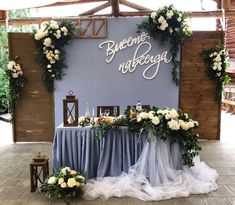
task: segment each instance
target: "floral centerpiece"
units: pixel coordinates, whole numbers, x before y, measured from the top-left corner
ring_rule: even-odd
[[[24,76],[23,71],[20,64],[19,64],[14,61],[9,61],[6,72],[8,76],[10,84],[10,113],[13,114],[13,108],[15,100],[18,100],[20,96],[21,92],[27,81],[26,77]]]
[[[227,75],[226,70],[228,67],[229,66],[228,61],[229,57],[228,55],[228,51],[221,45],[217,45],[213,48],[203,50],[201,54],[202,54],[203,59],[207,67],[206,73],[209,78],[210,79],[214,81],[216,85],[216,99],[219,104],[221,100],[221,97],[224,85],[230,81],[231,80],[229,76]]]
[[[98,132],[98,138],[100,135],[105,136],[108,130],[122,126],[128,126],[129,130],[134,132],[139,133],[140,137],[143,131],[148,131],[151,129],[153,133],[157,140],[164,140],[168,139],[173,143],[178,142],[182,152],[182,160],[184,164],[189,166],[189,167],[194,165],[193,158],[198,155],[201,148],[198,141],[198,134],[194,134],[194,128],[198,127],[199,123],[190,118],[188,114],[178,110],[167,108],[160,109],[160,108],[153,107],[148,111],[144,111],[137,113],[132,113],[136,110],[126,110],[125,115],[117,118],[104,118],[102,117],[97,119],[95,125],[93,126]]]
[[[53,199],[64,199],[64,200],[68,205],[70,201],[71,200],[82,194],[82,191],[85,184],[85,178],[78,172],[69,168],[70,167],[65,167],[56,172],[44,181],[44,183],[40,186],[38,191],[45,194],[48,198]]]
[[[72,38],[75,27],[71,21],[65,20],[59,23],[55,21],[51,20],[52,21],[46,21],[41,24],[41,29],[34,31],[34,36],[38,49],[39,54],[40,56],[41,64],[44,68],[43,79],[46,86],[49,91],[54,91],[54,79],[61,80],[64,73],[64,68],[67,67],[65,63],[65,56],[66,54],[63,46],[67,45]]]
[[[169,41],[170,45],[171,45],[170,52],[172,56],[172,65],[173,63],[172,77],[173,81],[178,85],[179,81],[179,61],[176,60],[180,45],[186,37],[191,36],[192,32],[190,31],[186,16],[184,12],[176,10],[172,5],[168,6],[165,6],[161,8],[156,11],[152,11],[149,16],[149,19],[145,21],[138,25],[138,33],[142,30],[146,30],[149,34],[155,38],[160,40],[161,44]]]

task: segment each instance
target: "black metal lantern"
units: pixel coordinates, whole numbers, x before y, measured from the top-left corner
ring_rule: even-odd
[[[63,100],[63,120],[64,126],[78,126],[78,98],[77,100],[74,94],[73,96],[73,91],[69,91],[69,95],[66,96],[66,99]]]

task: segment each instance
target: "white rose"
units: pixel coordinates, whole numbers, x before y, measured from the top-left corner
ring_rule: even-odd
[[[147,112],[141,112],[138,117],[140,117],[142,119],[148,119],[149,116]]]
[[[60,173],[63,173],[61,174],[66,175],[67,173],[67,171],[71,171],[72,170],[68,167],[63,167],[65,168],[61,169]]]
[[[53,176],[48,179],[48,184],[55,184],[57,180],[56,177]]]
[[[156,19],[154,18],[158,15],[157,14],[156,12],[152,12],[150,15],[152,19]]]
[[[220,71],[219,73],[216,73],[216,74],[219,78],[221,75]]]
[[[160,122],[159,118],[156,116],[152,118],[152,122],[154,125],[158,125]]]
[[[80,183],[78,181],[76,185],[78,188],[80,185]]]
[[[162,16],[161,15],[158,19],[158,23],[163,23],[161,22],[165,21],[165,18]]]
[[[179,116],[176,110],[174,109],[172,109],[172,110],[168,112],[165,116],[165,119],[168,119],[166,120],[176,118]]]
[[[56,30],[57,35],[58,34],[61,34],[61,30],[57,29],[59,30]]]
[[[217,62],[220,62],[222,60],[219,54],[218,54],[214,60]]]
[[[60,185],[64,182],[64,178],[59,178],[58,183]]]
[[[61,37],[61,34],[57,34],[54,36],[58,39],[62,38]]]
[[[212,68],[213,70],[217,70],[217,66],[213,66]]]
[[[188,114],[186,113],[184,113],[185,119],[188,119]]]
[[[213,55],[216,56],[217,54],[217,52],[214,52]]]
[[[172,119],[170,119],[172,120],[167,123],[170,129],[173,130],[179,130],[180,129],[180,125],[179,124],[176,120]]]
[[[50,60],[50,64],[55,64],[55,60]]]
[[[64,182],[61,184],[61,188],[66,188],[67,186],[66,182]]]
[[[195,126],[199,126],[199,125],[198,121],[193,121]]]
[[[51,77],[54,78],[55,76],[55,74],[52,74]]]
[[[160,27],[161,30],[165,30],[168,26],[168,24],[165,20]]]
[[[151,119],[154,117],[155,112],[153,111],[149,111],[148,114],[148,118]]]
[[[68,32],[64,32],[64,36],[67,36]]]
[[[71,170],[70,173],[72,175],[74,175],[78,173],[74,170]]]
[[[12,73],[12,77],[15,78],[17,78],[19,75],[16,73]]]
[[[179,124],[182,129],[184,130],[188,130],[189,128],[187,124],[187,123],[182,120],[179,120]]]
[[[211,59],[213,56],[213,54],[210,54]]]
[[[86,119],[84,118],[86,117],[82,116],[80,117],[79,118],[79,122],[82,122]]]
[[[21,69],[20,71],[18,71],[19,76],[20,75],[23,75],[23,73]]]
[[[52,42],[52,40],[48,37],[49,38],[45,38],[43,44],[44,45],[47,47],[50,47]]]
[[[194,126],[194,121],[190,120],[191,121],[187,122],[187,124],[189,128],[193,128],[195,125]]]
[[[137,117],[137,122],[139,122],[143,119],[141,117]]]
[[[49,64],[48,63],[47,68],[51,68],[51,64]]]
[[[77,185],[77,183],[75,179],[73,178],[69,178],[67,183],[68,185],[68,187],[72,188]]]
[[[177,20],[179,22],[181,22],[182,18],[181,20],[181,17],[178,17]]]
[[[219,70],[217,71],[221,71],[222,69],[223,68],[219,65],[217,69]]]
[[[174,14],[172,11],[168,11],[166,15],[168,19],[171,19]]]
[[[55,55],[54,59],[55,58],[57,60],[59,60],[59,55]]]
[[[63,32],[68,32],[67,28],[66,27],[62,27],[61,30]]]
[[[60,54],[60,51],[57,49],[55,49],[54,53],[56,54]]]

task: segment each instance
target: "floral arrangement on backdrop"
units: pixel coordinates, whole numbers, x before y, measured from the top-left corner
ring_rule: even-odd
[[[171,46],[170,51],[170,52],[172,56],[172,62],[173,66],[172,73],[172,79],[178,86],[179,80],[179,67],[180,65],[178,60],[177,62],[177,55],[181,44],[185,38],[191,36],[192,32],[189,28],[188,22],[185,14],[181,11],[176,10],[172,5],[169,6],[165,6],[156,11],[152,11],[149,16],[149,19],[137,25],[138,27],[137,33],[138,32],[142,31],[140,30],[145,30],[152,36],[156,39],[159,39],[162,44],[168,42],[168,40]]]
[[[159,108],[153,107],[148,111],[143,111],[138,114],[132,115],[137,111],[133,110],[126,110],[125,115],[117,118],[107,117],[109,118],[98,118],[95,123],[94,128],[101,131],[102,134],[106,134],[109,129],[116,128],[120,126],[127,126],[130,131],[136,132],[140,134],[144,131],[149,131],[147,130],[152,129],[154,134],[158,139],[163,140],[169,139],[173,143],[178,142],[182,152],[182,159],[184,164],[189,166],[189,167],[194,165],[193,158],[198,155],[201,148],[198,141],[198,134],[194,134],[194,128],[198,127],[199,123],[191,119],[187,113],[184,113],[180,110],[176,111],[175,109],[165,108],[161,109]]]
[[[27,80],[23,73],[23,71],[21,67],[21,65],[14,61],[9,61],[6,72],[8,76],[10,85],[10,90],[9,97],[10,95],[9,104],[9,111],[13,116],[13,109],[15,101],[19,99],[20,97],[21,92],[23,88],[27,82]]]
[[[75,29],[75,25],[71,21],[65,20],[59,23],[55,21],[51,20],[52,21],[46,21],[41,24],[41,28],[33,33],[38,49],[41,64],[44,70],[43,77],[44,82],[46,86],[49,91],[54,91],[54,79],[61,80],[64,73],[64,69],[67,67],[65,63],[65,56],[66,54],[63,46],[67,45],[72,38]]]
[[[216,93],[215,97],[217,102],[220,103],[224,86],[227,83],[231,80],[226,71],[229,65],[228,63],[229,55],[228,57],[228,52],[222,45],[218,44],[215,47],[208,49],[203,50],[201,54],[205,63],[207,67],[206,73],[209,78],[210,79],[215,82],[216,86]]]
[[[67,205],[73,199],[82,194],[83,188],[85,184],[85,178],[78,172],[69,168],[70,167],[64,167],[56,172],[44,181],[44,183],[39,187],[38,191],[41,193],[45,193],[45,195],[49,198],[53,200],[56,199],[64,199]]]

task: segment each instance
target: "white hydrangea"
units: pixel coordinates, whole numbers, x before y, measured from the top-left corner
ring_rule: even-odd
[[[172,119],[167,123],[169,128],[172,130],[179,130],[180,128],[180,126],[177,120]]]
[[[168,11],[166,15],[167,17],[167,19],[171,19],[174,14],[173,11],[169,10],[171,11]]]

